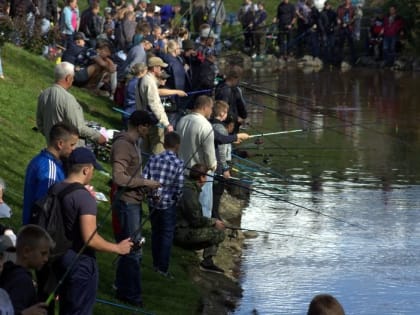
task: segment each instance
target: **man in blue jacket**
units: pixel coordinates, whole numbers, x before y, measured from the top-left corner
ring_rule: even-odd
[[[44,149],[36,156],[31,160],[26,170],[24,189],[24,195],[23,216],[22,220],[24,225],[30,223],[32,213],[31,209],[35,201],[47,195],[48,189],[55,183],[64,180],[65,176],[63,165],[63,159],[67,158],[76,146],[79,136],[77,128],[64,122],[61,122],[54,125],[50,131],[48,147]]]

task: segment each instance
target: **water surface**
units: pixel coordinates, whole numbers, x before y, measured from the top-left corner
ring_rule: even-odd
[[[255,309],[260,314],[305,314],[310,300],[317,293],[329,293],[336,296],[350,315],[398,314],[411,315],[420,313],[420,171],[419,120],[420,78],[414,73],[395,73],[388,71],[354,70],[344,73],[334,70],[304,73],[300,70],[285,70],[276,75],[262,72],[251,75],[247,82],[263,87],[264,94],[246,89],[247,99],[254,104],[250,110],[251,121],[248,132],[252,134],[273,131],[303,129],[304,132],[262,138],[263,144],[247,143],[242,146],[253,156],[252,160],[263,167],[240,160],[238,166],[241,171],[256,178],[249,204],[243,212],[241,227],[295,235],[287,237],[271,234],[260,234],[258,238],[247,240],[243,255],[241,284],[244,290],[244,296],[235,314],[249,314]]]

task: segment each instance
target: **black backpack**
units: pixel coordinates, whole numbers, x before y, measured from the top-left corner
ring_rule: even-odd
[[[62,201],[65,196],[74,191],[80,189],[85,189],[83,185],[79,183],[72,183],[60,190],[56,184],[50,187],[46,196],[36,201],[32,208],[32,215],[30,223],[38,225],[44,228],[55,242],[55,246],[52,250],[50,256],[50,260],[54,260],[64,254],[72,245],[72,240],[69,239],[66,234],[63,222]]]

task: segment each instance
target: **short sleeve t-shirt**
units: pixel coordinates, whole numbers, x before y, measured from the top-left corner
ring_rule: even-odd
[[[73,240],[73,244],[72,249],[77,252],[84,246],[84,242],[82,238],[80,226],[80,217],[84,215],[97,215],[97,206],[95,198],[85,189],[78,189],[66,195],[63,199],[63,222],[66,234],[68,238]],[[66,182],[57,183],[59,191],[70,185]],[[89,255],[94,255],[94,250],[88,247],[83,253]]]

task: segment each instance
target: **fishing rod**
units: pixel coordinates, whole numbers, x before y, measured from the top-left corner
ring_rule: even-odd
[[[129,179],[126,185],[121,190],[117,191],[116,196],[114,200],[111,204],[108,210],[103,217],[98,223],[94,230],[86,241],[81,248],[74,257],[54,288],[48,297],[45,303],[48,305],[53,301],[58,290],[62,285],[72,269],[82,254],[89,245],[93,238],[98,232],[98,230],[104,225],[105,221],[112,211],[113,210],[113,206],[117,200],[119,200],[124,192],[126,191],[129,185],[134,178],[137,174],[138,170],[142,167],[140,163],[137,169]]]
[[[277,235],[281,236],[297,238],[310,240],[317,241],[319,240],[314,238],[303,236],[302,236],[291,234],[276,232],[267,231],[251,229],[225,225],[225,228],[235,231],[245,231],[267,234]]]
[[[154,315],[154,313],[151,313],[138,308],[117,303],[102,299],[98,298],[96,298],[96,302],[99,303],[122,309],[133,312],[148,315]]]
[[[360,224],[350,222],[345,220],[325,213],[321,211],[310,208],[287,200],[271,194],[263,192],[259,190],[250,187],[246,185],[242,185],[238,183],[230,182],[229,184],[235,185],[235,186],[249,190],[250,192],[254,192],[262,195],[269,198],[273,198],[274,200],[283,202],[293,206],[299,208],[295,213],[296,216],[300,209],[313,213],[317,214],[324,217],[355,227],[359,228],[363,230],[368,230]],[[221,176],[217,174],[212,176],[208,174],[208,176],[212,177],[216,180],[223,181],[227,181]]]
[[[263,133],[252,135],[249,136],[249,138],[261,137],[274,135],[285,134],[295,133],[299,132],[303,132],[306,130],[300,129],[294,129],[296,130],[281,131],[275,132]]]
[[[269,96],[278,99],[282,100],[286,100],[292,104],[302,107],[309,111],[318,113],[319,110],[306,106],[295,100],[290,96],[280,94],[273,90],[263,88],[259,86],[248,84],[242,81],[240,85],[247,89],[249,89],[257,93]],[[409,147],[409,143],[399,138],[392,135],[381,132],[361,124],[352,122],[338,116],[326,113],[322,114],[326,116],[338,120],[347,124],[352,127],[359,127],[371,132],[384,136],[389,137]],[[305,99],[298,96],[295,97]],[[313,100],[309,100],[313,103],[314,104]]]

